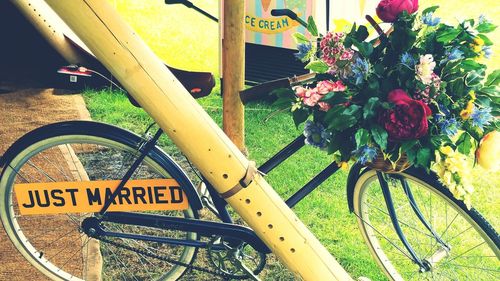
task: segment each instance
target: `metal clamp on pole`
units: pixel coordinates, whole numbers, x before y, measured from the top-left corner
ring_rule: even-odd
[[[254,161],[249,161],[249,162],[245,176],[241,179],[240,178],[239,183],[227,191],[219,194],[221,198],[225,199],[230,197],[236,194],[241,190],[244,188],[248,187],[253,180],[255,175],[259,172]]]

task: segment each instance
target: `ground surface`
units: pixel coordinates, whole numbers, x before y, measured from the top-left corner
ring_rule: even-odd
[[[41,89],[37,88],[19,89],[8,87],[1,87],[6,93],[0,94],[0,156],[17,139],[29,131],[43,125],[59,121],[81,119],[90,119],[82,98],[80,95],[55,95],[56,92],[63,93],[52,89]],[[24,259],[11,244],[2,228],[0,232],[0,248],[2,253],[0,255],[0,280],[27,280],[48,280],[30,265]],[[33,226],[42,229],[61,228],[57,222],[48,222],[42,220],[32,223]]]

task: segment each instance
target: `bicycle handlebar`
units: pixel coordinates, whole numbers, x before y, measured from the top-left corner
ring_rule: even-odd
[[[272,9],[271,11],[271,15],[274,16],[286,16],[296,21],[300,24],[306,28],[307,28],[307,23],[296,14],[296,13],[289,9]]]
[[[274,16],[287,16],[292,19],[295,20],[299,17],[298,16],[296,13],[289,9],[272,9],[271,11],[271,15]]]
[[[165,0],[165,4],[182,4],[190,8],[193,6],[193,3],[189,2],[191,1],[183,0]]]
[[[285,88],[309,82],[315,79],[316,75],[315,73],[309,73],[301,75],[292,77],[283,78],[271,81],[265,82],[253,87],[240,91],[240,99],[244,105],[250,101],[270,98],[269,95],[273,90],[280,88]]]

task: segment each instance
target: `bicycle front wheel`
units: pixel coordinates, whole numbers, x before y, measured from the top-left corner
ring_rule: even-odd
[[[428,267],[425,271],[413,261],[411,255],[395,231],[387,206],[383,204],[385,200],[376,171],[366,170],[359,178],[355,186],[353,197],[354,209],[362,235],[372,254],[379,266],[390,280],[500,280],[500,265],[499,236],[492,226],[474,209],[468,210],[462,202],[455,199],[448,190],[433,177],[420,170],[410,169],[402,173],[392,175],[388,174],[383,175],[388,183],[398,223],[403,233],[417,256]],[[421,217],[417,215],[416,208],[420,211]],[[413,200],[407,194],[411,193]]]
[[[142,141],[140,137],[122,129],[103,124],[91,122],[67,122],[52,125],[36,130],[16,143],[15,155],[9,155],[10,162],[5,163],[0,183],[0,216],[8,237],[25,258],[35,267],[53,280],[109,280],[176,280],[186,271],[186,267],[169,263],[157,257],[165,257],[187,264],[192,262],[196,254],[196,248],[185,246],[178,246],[121,238],[106,238],[113,243],[94,240],[83,233],[81,224],[84,219],[95,215],[91,213],[33,215],[20,215],[14,185],[20,183],[59,182],[110,180],[120,180],[139,155],[138,148]],[[165,168],[173,163],[165,164],[164,158],[158,156],[168,157],[156,148],[138,167],[131,179],[177,179]],[[157,228],[118,224],[107,222],[102,225],[105,230],[128,234],[136,234],[190,240],[198,240],[197,234],[158,229]],[[157,214],[198,219],[198,213],[190,206],[186,211],[154,211]],[[51,198],[40,195],[39,201],[44,203]]]

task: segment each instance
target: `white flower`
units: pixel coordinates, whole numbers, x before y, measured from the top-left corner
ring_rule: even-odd
[[[430,54],[425,54],[427,55],[420,56],[420,62],[416,67],[417,77],[426,85],[430,85],[432,82],[432,77],[433,71],[436,65],[436,63],[433,58],[434,57]]]

